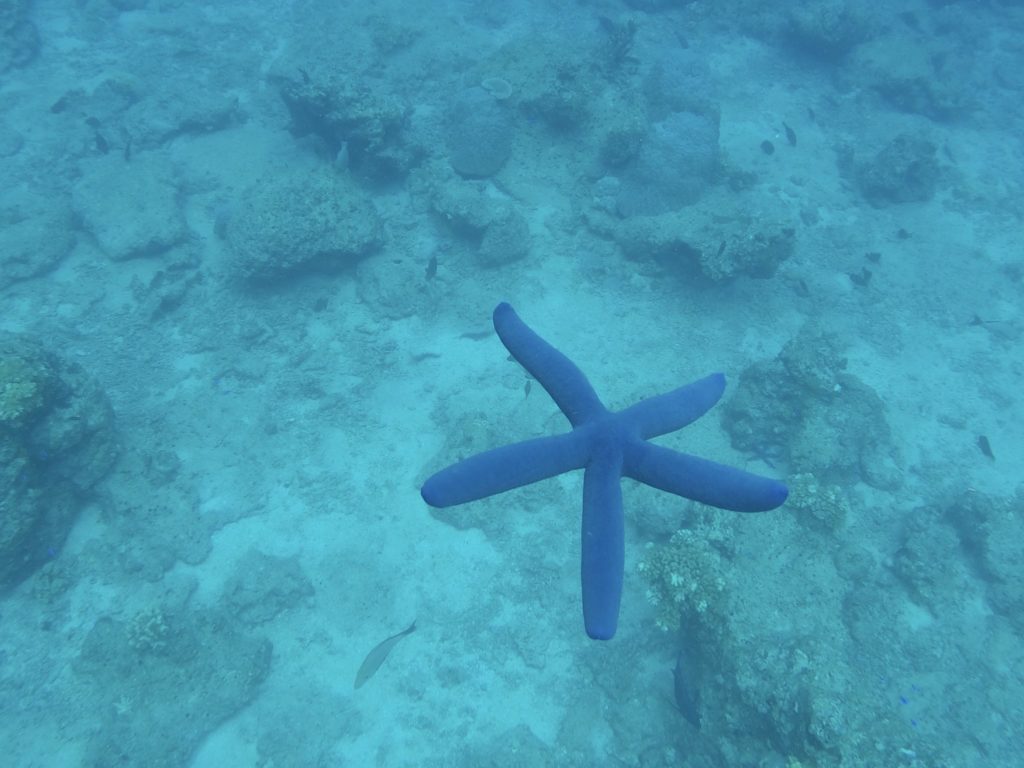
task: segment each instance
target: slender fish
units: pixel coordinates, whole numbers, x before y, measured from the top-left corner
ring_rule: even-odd
[[[795,147],[797,144],[797,137],[795,132],[786,122],[782,122],[787,140],[790,145]]]
[[[415,621],[405,630],[388,638],[381,642],[370,651],[362,663],[357,673],[354,683],[354,688],[358,689],[369,679],[373,676],[385,660],[393,648],[401,639],[415,631]]]
[[[985,456],[991,460],[996,460],[988,438],[984,435],[979,435],[977,438],[977,444],[980,450]]]

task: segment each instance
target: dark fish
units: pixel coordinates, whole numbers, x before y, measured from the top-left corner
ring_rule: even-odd
[[[980,318],[977,314],[974,314],[969,324],[973,326],[978,326],[982,325],[995,324],[1005,322],[1001,320],[989,319],[984,319]]]
[[[770,155],[774,154],[775,149],[773,144],[770,140],[765,140],[761,142],[760,146],[762,150],[765,154]]]
[[[99,131],[95,131],[95,145],[97,150],[102,154],[108,154],[110,148],[107,140]]]
[[[407,629],[386,639],[373,648],[366,657],[358,670],[354,683],[354,689],[360,688],[367,680],[371,678],[383,663],[393,648],[401,639],[415,631],[415,620]]]
[[[881,253],[872,251],[865,253],[865,258],[871,262],[876,264],[880,262],[881,258]]]
[[[848,275],[851,281],[858,286],[865,287],[869,284],[873,273],[865,267],[862,267],[860,273],[849,273]]]
[[[996,460],[988,438],[984,435],[979,435],[977,439],[977,444],[981,452],[987,457],[992,460]]]
[[[897,15],[900,20],[910,28],[916,31],[921,31],[920,22],[916,14],[911,11],[905,11]]]
[[[308,72],[302,67],[297,67],[298,71],[303,79],[303,83],[308,85],[311,81],[311,78]]]
[[[786,123],[784,121],[782,124],[784,128],[785,133],[787,140],[790,145],[795,147],[797,144],[797,137],[794,130]]]
[[[686,720],[699,730],[701,725],[699,708],[700,704],[700,694],[692,679],[693,669],[688,655],[685,649],[680,649],[673,674],[674,680],[674,697],[676,707]]]
[[[485,330],[483,331],[470,331],[460,334],[460,338],[462,338],[476,341],[488,338],[493,334],[493,330]]]
[[[441,358],[441,354],[434,352],[424,352],[413,354],[410,359],[414,363],[419,363],[431,359],[437,359]]]
[[[427,265],[425,275],[427,280],[431,280],[436,276],[438,264],[436,255],[432,255]]]
[[[528,397],[531,391],[532,385],[532,379],[526,379],[524,387],[524,399]]]

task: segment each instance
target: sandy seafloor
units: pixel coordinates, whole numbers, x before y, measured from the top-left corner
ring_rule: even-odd
[[[79,364],[111,401],[119,450],[111,472],[81,494],[69,534],[0,601],[0,763],[10,766],[1013,766],[1024,749],[1024,510],[1021,505],[1024,248],[1024,8],[1018,3],[807,3],[766,10],[756,3],[372,3],[35,2],[27,12],[40,48],[0,79],[4,227],[40,215],[39,248],[61,236],[69,243],[39,274],[0,281],[0,330],[33,335],[53,354]],[[534,328],[573,358],[613,409],[720,370],[729,377],[728,401],[752,364],[773,360],[808,324],[837,338],[848,374],[876,393],[889,431],[882,474],[827,479],[849,503],[845,515],[822,528],[793,506],[755,516],[710,511],[626,481],[626,585],[617,637],[596,643],[583,634],[579,592],[579,473],[433,515],[417,492],[426,476],[473,450],[565,429],[564,419],[486,330],[497,302],[509,300]],[[762,207],[795,231],[791,252],[767,275],[715,280],[623,247],[619,216],[598,201],[601,148],[609,126],[651,121],[636,96],[658,58],[683,47],[698,60],[720,120],[717,170],[690,213],[730,232],[714,201],[734,199],[756,223]],[[252,195],[325,175],[340,178],[379,213],[380,244],[335,270],[297,268],[258,283],[245,278],[231,230]],[[416,157],[383,181],[329,142],[298,135],[281,90],[304,79],[347,82],[366,98],[398,103]],[[698,557],[717,562],[729,609],[709,607],[688,661],[700,695],[700,731],[675,709],[673,683],[680,633],[662,629],[638,563],[683,527]],[[470,180],[451,171],[445,119],[459,93],[491,77],[506,81],[512,148],[498,171]],[[932,187],[917,199],[871,199],[857,173],[899,134],[932,143]],[[528,253],[510,263],[481,264],[479,235],[453,227],[445,193],[510,207],[528,223]],[[808,468],[734,447],[719,408],[661,443],[786,480]],[[558,125],[535,102],[538,72],[561,71],[557,95],[578,110]],[[353,691],[353,677],[369,649],[417,620],[368,684]],[[179,234],[153,244],[138,230],[171,222]],[[813,45],[792,30],[815,22],[829,31]],[[847,24],[859,29],[846,51],[828,54]],[[846,448],[822,426],[817,436],[840,457]],[[627,52],[607,46],[635,22]]]

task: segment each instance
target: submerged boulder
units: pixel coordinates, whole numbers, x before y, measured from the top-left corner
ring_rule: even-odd
[[[450,164],[460,175],[477,178],[491,176],[503,166],[511,152],[513,136],[512,122],[508,107],[482,87],[474,87],[465,90],[458,96],[451,110],[447,141]]]
[[[652,125],[642,143],[634,161],[622,174],[617,203],[619,215],[626,216],[663,214],[696,203],[706,189],[714,183],[719,167],[719,124],[717,115],[688,112],[677,112]]]
[[[314,271],[335,271],[344,269],[378,248],[383,242],[383,230],[380,217],[370,200],[354,183],[330,171],[303,173],[282,181],[258,184],[248,192],[227,227],[228,240],[234,252],[234,268],[243,278],[264,281]]]
[[[112,410],[105,395],[80,366],[49,353],[39,341],[24,335],[0,334],[0,590],[15,584],[58,553],[89,490],[104,477],[114,464],[118,450]]]

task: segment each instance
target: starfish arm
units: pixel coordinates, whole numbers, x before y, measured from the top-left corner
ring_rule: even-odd
[[[586,633],[592,639],[607,640],[612,638],[616,631],[622,591],[624,568],[624,525],[621,486],[622,452],[617,449],[601,452],[587,465],[584,475],[583,500],[581,577],[584,620]]]
[[[567,357],[545,341],[524,323],[508,303],[500,303],[493,312],[494,327],[501,340],[513,357],[542,385],[574,427],[606,411],[603,405],[582,371]]]
[[[617,416],[631,426],[642,439],[646,439],[669,433],[688,425],[702,416],[719,401],[725,387],[725,376],[720,373],[716,373],[667,393],[646,399],[620,412]]]
[[[533,439],[489,450],[458,462],[431,476],[422,486],[421,495],[428,504],[435,507],[447,507],[476,500],[583,467],[587,460],[589,445],[583,434],[570,432],[564,434]]]
[[[766,511],[780,506],[789,494],[785,485],[772,479],[756,475],[731,467],[640,441],[633,441],[626,452],[623,473],[629,477],[656,488],[718,508],[742,512]]]

